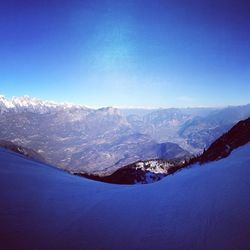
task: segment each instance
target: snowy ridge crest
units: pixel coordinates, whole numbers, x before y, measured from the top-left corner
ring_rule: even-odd
[[[39,113],[43,114],[44,113],[48,113],[52,111],[64,110],[69,109],[87,109],[85,106],[72,104],[70,103],[58,103],[51,101],[46,101],[31,97],[27,96],[28,95],[17,97],[12,97],[11,99],[7,99],[4,95],[0,95],[0,113],[2,113],[10,111],[18,112],[23,111],[27,111]]]

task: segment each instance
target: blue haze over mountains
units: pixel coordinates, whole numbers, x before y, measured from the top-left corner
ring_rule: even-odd
[[[102,175],[107,175],[124,166],[140,160],[157,159],[172,159],[186,157],[200,152],[207,147],[217,138],[240,120],[248,118],[250,114],[250,105],[221,108],[192,108],[180,109],[174,108],[145,110],[141,109],[118,109],[110,107],[98,109],[93,109],[78,105],[68,104],[60,104],[40,100],[26,96],[7,99],[1,95],[0,100],[0,139],[9,141],[36,151],[49,163],[60,168],[75,172],[81,172]]]

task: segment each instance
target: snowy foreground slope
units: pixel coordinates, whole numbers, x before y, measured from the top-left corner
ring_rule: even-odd
[[[186,169],[153,184],[128,186],[124,185],[114,185],[96,182],[79,177],[70,175],[64,172],[30,160],[4,150],[0,150],[0,249],[144,249],[249,249],[250,237],[250,143],[232,152],[230,156],[222,160]]]

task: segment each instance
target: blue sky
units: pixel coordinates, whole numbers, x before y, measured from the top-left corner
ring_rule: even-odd
[[[117,0],[87,1],[74,0],[70,1],[57,0],[15,1],[0,1],[0,93],[9,96],[29,95],[50,100],[72,102],[92,106],[144,106],[149,107],[220,106],[250,103],[250,2],[241,0],[236,1],[228,0],[170,0],[133,0],[121,1]]]

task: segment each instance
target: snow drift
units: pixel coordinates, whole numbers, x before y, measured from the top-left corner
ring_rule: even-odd
[[[191,168],[183,170],[156,183],[148,185],[121,186],[101,183],[81,178],[28,159],[5,150],[0,150],[0,241],[1,249],[146,249],[246,249],[250,243],[250,201],[249,197],[250,189],[250,143],[232,152],[230,156],[221,160],[202,165],[195,165]]]

